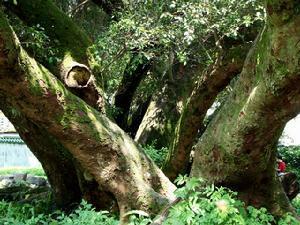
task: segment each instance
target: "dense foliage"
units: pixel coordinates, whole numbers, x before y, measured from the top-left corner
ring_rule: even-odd
[[[177,180],[178,185],[186,182],[186,184],[183,188],[179,188],[176,192],[177,196],[183,200],[172,208],[165,224],[219,224],[230,225],[228,224],[241,225],[247,224],[256,225],[266,225],[275,223],[283,225],[284,224],[298,224],[298,221],[289,215],[277,221],[275,219],[271,214],[269,214],[265,208],[257,209],[251,206],[245,207],[244,203],[236,198],[237,193],[233,192],[226,188],[222,187],[218,188],[214,186],[203,187],[199,189],[199,185],[201,185],[201,180],[194,178],[190,179],[180,176]]]
[[[148,156],[160,167],[162,167],[165,161],[168,151],[169,150],[165,147],[164,147],[160,149],[156,149],[154,146],[154,144],[150,145],[147,145],[143,147],[143,149]]]
[[[0,204],[0,223],[4,225],[35,225],[40,224],[47,225],[45,224],[54,225],[80,225],[101,224],[105,224],[109,225],[118,224],[117,220],[114,217],[107,215],[107,212],[95,212],[91,205],[87,204],[86,202],[82,202],[78,209],[77,209],[72,213],[68,215],[60,211],[56,211],[48,214],[39,213],[40,206],[41,202],[39,205],[20,205],[16,204],[8,203],[2,201]],[[48,213],[47,212],[44,207],[44,212]]]
[[[135,1],[129,4],[118,16],[118,21],[112,22],[107,31],[100,35],[91,50],[98,65],[101,74],[110,85],[103,87],[109,92],[115,89],[131,57],[135,54],[136,60],[131,64],[132,70],[144,59],[153,60],[161,67],[158,76],[162,76],[171,65],[180,62],[185,64],[188,62],[206,64],[212,63],[221,47],[221,43],[226,37],[241,38],[237,31],[243,27],[248,27],[256,21],[262,20],[263,16],[263,11],[259,1],[249,0],[245,1],[229,0],[222,0],[206,1],[208,0],[178,1],[156,1],[149,0],[145,1]]]
[[[246,208],[243,202],[237,199],[235,193],[226,188],[222,187],[218,188],[214,186],[201,187],[201,181],[197,179],[189,179],[185,176],[181,176],[176,180],[179,185],[186,183],[184,187],[177,189],[176,194],[181,200],[171,208],[166,220],[163,224],[168,225],[178,224],[182,225],[203,224],[212,225],[216,224],[223,225],[269,225],[273,224],[284,225],[294,225],[299,224],[297,220],[290,215],[287,215],[283,218],[276,220],[265,208],[257,209],[250,206]],[[116,216],[109,214],[105,211],[97,212],[90,205],[83,201],[77,209],[70,214],[66,214],[60,211],[52,211],[48,201],[40,201],[30,205],[28,204],[22,205],[15,203],[9,203],[2,201],[0,204],[0,223],[4,225],[34,225],[38,224],[45,225],[72,225],[76,224],[81,225],[99,224],[108,225],[115,225],[119,224]],[[146,225],[153,221],[147,214],[141,211],[133,211],[127,214],[130,215],[129,225]],[[298,211],[300,210],[300,202],[298,197],[293,202]]]
[[[278,152],[279,154],[287,164],[287,171],[293,172],[297,174],[297,175],[300,180],[300,146],[279,146],[278,148]]]

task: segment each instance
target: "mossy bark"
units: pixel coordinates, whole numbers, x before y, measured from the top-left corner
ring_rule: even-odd
[[[18,133],[33,153],[41,163],[52,189],[55,203],[57,207],[67,211],[77,206],[81,201],[83,199],[94,205],[94,207],[101,209],[111,209],[115,202],[114,198],[108,193],[99,189],[98,184],[93,180],[86,180],[84,177],[83,170],[66,148],[45,130],[29,120],[18,111],[14,111],[14,108],[9,107],[7,103],[8,99],[0,98],[1,105],[1,109],[6,116],[14,125]]]
[[[84,170],[86,176],[94,179],[102,189],[111,193],[117,200],[121,215],[133,209],[139,209],[151,213],[156,213],[165,205],[174,199],[174,193],[175,187],[146,155],[139,149],[128,135],[106,117],[68,91],[59,80],[52,75],[49,71],[34,61],[20,46],[15,35],[6,20],[5,16],[1,11],[0,22],[0,95],[9,100],[8,104],[45,130],[64,146]]]
[[[52,47],[59,51],[57,57],[61,58],[60,65],[53,65],[48,62],[40,62],[64,82],[67,87],[75,94],[84,100],[93,107],[101,109],[104,107],[102,99],[100,95],[101,91],[96,85],[95,78],[92,72],[89,60],[90,56],[88,49],[92,43],[89,37],[65,14],[50,0],[18,0],[16,5],[13,0],[8,0],[4,4],[7,8],[18,16],[23,21],[30,26],[39,24],[39,26],[43,27],[46,35],[51,39]]]
[[[16,5],[14,0],[8,0],[3,3],[7,8],[13,12],[22,20],[26,23],[31,26],[39,24],[40,26],[44,28],[45,32],[53,41],[53,46],[56,46],[61,51],[62,56],[64,55],[63,51],[68,51],[74,59],[79,61],[87,60],[86,56],[86,52],[87,48],[91,45],[91,40],[69,17],[56,7],[56,5],[50,0],[18,0]]]
[[[95,87],[94,77],[89,67],[88,54],[88,48],[91,44],[89,37],[69,18],[54,5],[52,1],[48,0],[44,1],[24,1],[20,0],[15,5],[13,1],[8,1],[4,3],[7,8],[21,18],[24,22],[30,26],[39,24],[45,31],[46,35],[50,37],[52,41],[52,47],[60,51],[58,56],[63,59],[60,65],[53,65],[48,62],[41,62],[49,69],[75,94],[80,97],[88,104],[97,109],[102,111],[104,107],[99,89]],[[23,134],[22,130],[19,131],[21,136],[43,165],[53,189],[57,205],[67,208],[67,206],[77,202],[82,198],[89,199],[93,199],[89,195],[96,192],[99,194],[94,197],[95,201],[99,201],[99,195],[102,200],[106,194],[100,191],[97,186],[91,184],[79,178],[82,172],[74,170],[73,160],[65,158],[66,150],[55,151],[59,149],[64,149],[58,141],[45,131],[32,123],[22,115],[23,119],[19,119],[17,123],[21,121],[26,132]],[[70,190],[70,194],[66,195],[66,189],[72,189],[72,185],[74,190],[74,195]],[[100,208],[106,207],[99,203],[96,206]]]
[[[14,112],[13,108],[8,107],[5,99],[1,98],[1,109],[5,115],[14,125],[21,138],[25,141],[27,145],[40,162],[47,176],[53,191],[55,203],[59,208],[68,209],[80,203],[82,196],[77,177],[76,170],[72,162],[71,155],[58,143],[47,132],[28,120],[19,113],[12,113]]]
[[[173,140],[170,144],[168,156],[163,169],[166,175],[173,181],[180,174],[184,174],[189,173],[188,168],[190,161],[190,154],[198,132],[204,129],[204,119],[208,110],[214,102],[218,94],[228,85],[232,78],[241,72],[246,54],[250,47],[248,43],[240,46],[232,46],[232,48],[226,49],[211,67],[204,70],[200,68],[199,69],[198,73],[204,73],[199,79],[196,85],[186,103],[182,111],[179,119],[177,123]]]
[[[241,197],[249,204],[266,207],[276,215],[280,215],[292,209],[276,176],[275,169],[275,154],[277,142],[286,123],[300,112],[300,78],[299,74],[300,48],[299,42],[300,38],[300,20],[299,11],[300,5],[298,1],[277,1],[266,1],[267,17],[265,26],[258,37],[246,60],[243,70],[230,96],[217,115],[210,124],[196,146],[194,161],[192,168],[191,176],[203,177],[214,183],[228,186],[238,191]]]
[[[181,64],[172,67],[168,72],[169,74],[164,78],[162,88],[157,93],[153,95],[152,99],[137,132],[134,140],[143,145],[155,143],[156,148],[168,147],[173,139],[175,127],[180,115],[183,105],[190,93],[193,80],[195,77],[196,72],[192,69]]]

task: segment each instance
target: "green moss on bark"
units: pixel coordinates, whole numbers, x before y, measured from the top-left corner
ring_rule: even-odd
[[[73,21],[57,8],[55,4],[50,0],[18,0],[16,5],[13,0],[8,0],[5,4],[8,8],[15,12],[21,19],[31,26],[39,24],[40,26],[44,28],[47,35],[51,38],[53,45],[57,47],[61,52],[61,56],[63,56],[65,51],[71,51],[72,57],[79,61],[85,58],[87,49],[91,44],[91,42],[89,38],[78,26],[73,23]]]

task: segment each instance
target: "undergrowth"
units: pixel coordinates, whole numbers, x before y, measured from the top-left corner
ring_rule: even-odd
[[[185,176],[180,176],[177,180],[178,185],[183,185],[185,182],[185,186],[176,190],[176,194],[180,201],[170,209],[168,217],[163,224],[166,225],[218,225],[269,225],[273,224],[284,225],[298,225],[299,223],[295,218],[288,214],[281,219],[277,220],[264,208],[257,209],[251,206],[245,207],[244,203],[236,199],[236,193],[222,187],[218,188],[212,185],[207,187],[202,187],[200,179],[189,179]],[[117,217],[106,211],[96,212],[91,205],[84,201],[80,205],[76,210],[69,214],[65,214],[64,212],[52,209],[43,202],[38,202],[34,205],[11,203],[2,201],[0,204],[0,224],[3,225],[95,225],[99,224],[108,225],[115,225],[119,224]],[[156,219],[145,216],[147,214],[140,211],[133,211],[130,213],[129,225],[147,225]],[[293,202],[299,213],[300,205],[300,197],[297,197]]]
[[[46,176],[44,171],[42,167],[28,168],[16,167],[12,167],[10,168],[6,168],[0,169],[0,175],[8,175],[21,173],[25,173],[36,176]]]
[[[150,144],[152,145],[147,145],[143,146],[143,149],[148,156],[155,162],[157,166],[162,167],[165,161],[168,151],[169,150],[165,147],[164,147],[160,149],[156,149],[154,144]]]

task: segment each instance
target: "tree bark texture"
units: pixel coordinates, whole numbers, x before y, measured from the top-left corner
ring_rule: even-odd
[[[139,64],[135,70],[136,71],[131,71],[132,63],[136,60],[134,55],[131,61],[128,66],[125,70],[122,80],[119,86],[116,94],[114,100],[114,104],[117,108],[119,112],[116,117],[115,120],[118,125],[125,131],[128,132],[129,127],[128,122],[128,117],[131,104],[134,95],[143,78],[147,75],[147,73],[151,67],[151,62],[146,62]]]
[[[108,118],[91,107],[64,88],[61,82],[54,77],[50,72],[33,59],[21,48],[15,35],[6,20],[5,16],[1,11],[0,24],[0,96],[7,99],[10,107],[44,129],[66,148],[83,169],[86,176],[94,178],[101,188],[111,193],[117,200],[121,215],[133,209],[138,209],[155,214],[166,204],[174,199],[173,191],[175,187],[156,166],[117,125],[111,122]]]
[[[33,153],[41,163],[44,170],[47,176],[53,192],[54,200],[58,208],[65,210],[71,209],[79,204],[82,199],[84,199],[90,203],[95,207],[99,209],[109,209],[116,210],[114,198],[108,193],[99,189],[98,184],[93,180],[86,180],[84,177],[84,171],[78,164],[72,155],[68,151],[67,149],[44,129],[35,124],[23,116],[19,113],[14,113],[14,108],[9,107],[4,98],[1,98],[1,109],[6,116],[14,125],[18,133]]]
[[[133,139],[135,137],[140,125],[143,120],[144,116],[145,115],[151,101],[152,97],[151,95],[142,99],[141,98],[137,100],[137,104],[138,106],[136,110],[130,115],[130,120],[128,128],[128,132]]]
[[[99,109],[103,108],[103,100],[100,95],[101,91],[95,84],[95,78],[90,67],[90,55],[88,52],[88,48],[92,43],[90,39],[69,17],[56,7],[54,3],[50,0],[19,0],[16,5],[13,0],[10,0],[4,3],[8,10],[12,11],[14,13],[23,21],[30,26],[39,24],[44,30],[47,36],[52,40],[53,48],[59,50],[58,57],[62,58],[58,71],[56,66],[51,65],[47,62],[40,62],[64,82],[67,87],[76,95],[84,100],[93,107]]]
[[[204,129],[204,125],[203,121],[209,108],[211,107],[219,93],[230,83],[231,79],[241,72],[246,55],[250,47],[248,43],[240,46],[233,46],[232,48],[225,50],[212,66],[204,70],[199,68],[199,73],[203,73],[196,85],[191,95],[187,101],[182,111],[175,130],[174,138],[169,147],[169,153],[164,168],[165,173],[172,181],[180,174],[184,174],[188,173],[187,169],[189,164],[192,147],[199,131]]]
[[[281,215],[285,212],[292,210],[275,173],[275,162],[277,142],[286,123],[300,112],[300,78],[299,74],[300,70],[299,64],[300,56],[300,29],[299,25],[300,21],[299,11],[300,5],[298,1],[277,0],[275,1],[266,1],[267,18],[265,26],[258,37],[246,60],[242,73],[234,86],[234,90],[204,133],[196,147],[191,176],[203,177],[214,183],[225,185],[239,191],[241,198],[248,204],[267,207],[274,215]]]
[[[137,132],[134,140],[143,145],[155,143],[156,148],[168,147],[172,140],[174,135],[174,131],[178,120],[180,116],[180,112],[182,111],[182,107],[187,98],[190,94],[193,80],[195,74],[193,69],[185,67],[181,64],[177,65],[172,65],[172,67],[169,71],[170,75],[164,78],[164,85],[162,85],[162,89],[155,94],[154,94],[152,99]]]
[[[1,97],[1,109],[5,115],[14,125],[21,138],[25,141],[27,145],[40,162],[47,176],[53,191],[55,203],[60,208],[67,209],[78,204],[81,200],[82,195],[81,192],[77,177],[76,170],[72,162],[72,156],[52,137],[43,129],[42,129],[19,114],[13,114],[13,108],[8,107],[5,100]]]

